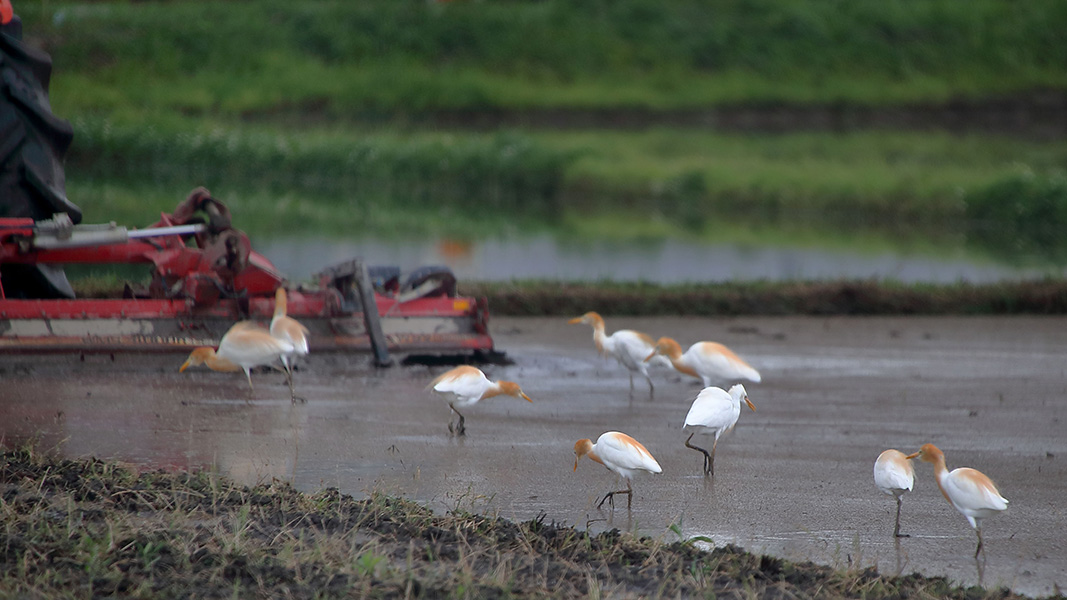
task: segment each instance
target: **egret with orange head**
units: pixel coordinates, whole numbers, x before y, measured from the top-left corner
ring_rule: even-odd
[[[630,436],[620,432],[610,431],[601,435],[595,444],[589,439],[578,440],[574,445],[575,460],[574,471],[576,472],[580,457],[587,456],[626,480],[627,489],[608,492],[597,506],[598,510],[605,501],[609,501],[614,510],[613,498],[614,494],[627,494],[627,509],[632,505],[632,478],[640,471],[655,473],[661,473],[662,469],[657,461],[643,445]]]
[[[648,361],[657,356],[665,356],[678,372],[701,379],[706,388],[718,382],[725,381],[732,383],[741,380],[746,380],[759,383],[761,379],[760,373],[723,344],[707,341],[694,343],[683,353],[680,346],[673,338],[661,337],[656,343],[654,349],[644,360]]]
[[[874,481],[877,488],[888,495],[895,496],[897,506],[894,537],[910,537],[900,533],[900,517],[902,498],[903,494],[912,491],[914,483],[914,470],[908,456],[895,449],[887,449],[880,454],[876,460],[873,471]]]
[[[978,541],[975,558],[979,556],[983,546],[981,527],[983,519],[993,516],[1007,509],[1009,501],[1002,497],[993,481],[983,473],[972,468],[963,467],[948,471],[943,452],[933,444],[928,443],[923,445],[919,451],[907,456],[908,459],[919,458],[934,465],[935,476],[942,494],[956,510],[965,516],[977,533]]]
[[[570,324],[587,324],[593,328],[593,341],[600,354],[614,358],[628,370],[630,378],[630,390],[634,390],[634,372],[639,373],[645,378],[649,386],[650,394],[654,394],[654,386],[648,371],[649,363],[645,360],[654,349],[655,344],[652,338],[646,334],[636,331],[627,329],[618,330],[610,335],[606,335],[604,319],[596,312],[590,311],[579,317],[569,320]],[[663,359],[662,364],[668,365],[667,361]]]
[[[517,383],[509,381],[494,382],[488,379],[480,369],[467,365],[461,365],[450,370],[435,378],[427,387],[445,398],[452,412],[459,416],[458,428],[453,428],[452,417],[450,413],[449,431],[465,436],[464,415],[458,411],[457,407],[464,408],[472,406],[481,400],[501,395],[509,395],[532,402],[531,398],[525,394]]]
[[[203,365],[214,371],[229,372],[244,371],[249,382],[250,390],[254,391],[250,373],[252,368],[259,366],[271,366],[280,361],[282,356],[293,351],[293,345],[286,341],[275,338],[270,332],[251,321],[242,321],[235,324],[223,335],[217,350],[210,347],[201,347],[194,349],[178,371],[183,372],[189,367]]]

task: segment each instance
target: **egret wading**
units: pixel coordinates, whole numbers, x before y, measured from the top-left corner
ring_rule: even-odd
[[[578,440],[574,445],[575,460],[574,471],[576,472],[580,457],[587,456],[626,480],[627,489],[608,492],[598,504],[598,510],[607,500],[614,510],[613,498],[614,494],[627,494],[627,509],[632,505],[632,479],[637,472],[642,471],[653,473],[661,473],[662,469],[657,461],[643,445],[627,434],[611,431],[601,435],[595,444],[589,439]]]
[[[178,371],[183,372],[189,367],[203,365],[214,371],[229,372],[237,372],[243,370],[249,383],[250,390],[254,391],[250,373],[252,368],[259,366],[268,366],[279,368],[274,364],[281,361],[282,356],[293,351],[293,345],[286,341],[275,338],[269,331],[250,321],[242,321],[233,325],[221,339],[217,350],[210,347],[195,348]]]
[[[894,537],[910,537],[900,533],[900,517],[902,497],[905,493],[912,491],[914,483],[914,470],[908,456],[895,449],[887,449],[880,454],[876,460],[873,472],[874,481],[877,488],[886,494],[895,497],[897,507],[894,533]]]
[[[299,322],[287,315],[288,298],[286,290],[280,286],[276,291],[274,314],[270,326],[270,332],[275,338],[289,343],[292,347],[291,351],[282,355],[281,360],[287,374],[291,395],[291,401],[296,402],[293,378],[293,369],[296,359],[307,356],[309,352],[308,340],[309,330]]]
[[[760,373],[723,344],[707,341],[694,343],[683,353],[680,346],[673,338],[661,337],[656,343],[654,349],[644,360],[649,361],[658,356],[665,356],[678,372],[701,379],[705,388],[722,381],[730,383],[745,380],[757,383],[761,381]]]
[[[653,338],[646,334],[637,331],[625,329],[616,331],[610,335],[606,335],[604,319],[596,312],[590,311],[580,317],[569,320],[570,324],[587,324],[593,328],[593,341],[598,351],[601,355],[613,357],[628,370],[630,379],[630,390],[634,391],[634,372],[638,373],[645,378],[649,386],[650,395],[654,395],[654,385],[648,371],[649,363],[644,360],[654,350],[655,344]],[[662,359],[656,362],[665,366],[669,366],[669,361]]]
[[[919,451],[907,456],[908,459],[919,458],[934,465],[935,476],[942,493],[952,506],[967,518],[970,524],[976,531],[978,539],[975,555],[976,560],[983,547],[981,526],[983,520],[1006,510],[1009,501],[1002,497],[992,480],[984,474],[972,468],[963,467],[948,471],[946,465],[944,453],[934,445],[929,443],[923,445]]]
[[[692,404],[684,422],[683,429],[691,432],[685,443],[686,447],[702,452],[704,456],[704,473],[708,476],[714,476],[714,460],[717,443],[720,437],[734,427],[740,415],[742,399],[752,411],[756,410],[743,385],[738,384],[731,387],[729,392],[717,387],[707,387],[700,392]],[[696,433],[710,434],[715,436],[710,454],[706,450],[690,443]]]
[[[454,428],[450,413],[449,431],[461,435],[465,435],[465,417],[457,408],[465,409],[485,399],[501,395],[509,395],[532,402],[531,398],[525,394],[517,383],[509,381],[494,382],[488,379],[480,369],[467,365],[461,365],[441,374],[432,381],[427,388],[443,396],[448,404],[452,412],[459,416],[458,426]]]

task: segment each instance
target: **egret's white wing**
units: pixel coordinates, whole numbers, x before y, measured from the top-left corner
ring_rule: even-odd
[[[596,444],[596,454],[606,463],[610,463],[626,470],[643,470],[658,473],[662,472],[662,468],[645,447],[628,435],[618,432],[608,432],[600,436]]]

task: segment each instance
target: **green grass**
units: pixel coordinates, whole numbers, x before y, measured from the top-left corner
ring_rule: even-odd
[[[843,213],[850,217],[867,212],[872,217],[943,219],[960,215],[962,197],[1024,170],[1048,172],[1067,164],[1067,143],[1021,141],[992,136],[907,132],[799,133],[770,136],[735,135],[662,129],[643,132],[592,131],[573,133],[537,133],[533,138],[550,147],[574,153],[578,158],[567,168],[568,187],[604,191],[607,202],[613,202],[612,192],[634,197],[661,197],[668,210],[691,196],[710,198],[715,209],[764,211],[779,208],[784,212]]]
[[[314,111],[335,120],[365,113],[405,114],[454,109],[605,108],[633,107],[670,110],[730,103],[850,103],[874,105],[984,97],[1067,86],[1066,6],[1055,0],[1033,0],[1022,10],[1008,0],[830,1],[733,0],[712,4],[691,0],[662,3],[645,0],[570,2],[375,0],[352,2],[311,0],[298,3],[274,1],[235,2],[91,3],[19,2],[28,33],[47,47],[65,76],[55,82],[56,108],[62,113],[163,111],[241,116]]]

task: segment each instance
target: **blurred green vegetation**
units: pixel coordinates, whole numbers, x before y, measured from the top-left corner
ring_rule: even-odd
[[[711,3],[700,0],[476,1],[430,2],[426,0],[74,3],[18,1],[20,14],[63,71],[55,86],[59,111],[180,111],[188,114],[271,115],[287,111],[312,112],[334,120],[362,112],[407,113],[439,109],[626,107],[670,109],[729,103],[805,102],[882,104],[988,96],[1067,86],[1067,49],[1062,32],[1067,30],[1067,5],[1057,0],[1030,0],[1022,7],[1008,0],[795,0],[727,0]]]
[[[1050,260],[1067,259],[1057,228],[1067,224],[1067,140],[1037,141],[1000,135],[872,130],[747,134],[671,126],[670,114],[725,106],[913,107],[960,100],[977,103],[1041,93],[1067,94],[1067,4],[1060,1],[959,0],[726,0],[721,2],[626,0],[458,1],[393,0],[274,2],[18,2],[28,40],[53,56],[52,102],[56,113],[73,121],[77,134],[67,162],[68,193],[91,221],[152,222],[158,210],[169,210],[195,185],[205,185],[231,206],[241,227],[255,234],[280,233],[483,236],[541,227],[580,236],[714,236],[725,221],[751,227],[796,227],[887,232],[966,243],[985,252]],[[574,111],[634,111],[663,118],[661,127],[463,129],[461,123],[525,110],[564,115]]]

